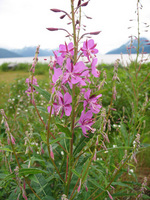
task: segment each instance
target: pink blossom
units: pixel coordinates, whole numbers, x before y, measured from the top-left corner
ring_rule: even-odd
[[[68,46],[65,42],[65,45],[61,44],[60,46],[59,44],[59,53],[61,53],[61,55],[64,59],[65,56],[70,57],[72,57],[74,54],[74,49],[72,41],[70,44],[69,42]]]
[[[54,73],[52,79],[53,83],[57,84],[56,83],[56,82],[60,77],[62,75],[62,71],[61,68],[54,68]]]
[[[89,111],[85,113],[86,112],[82,111],[80,118],[78,122],[80,125],[79,125],[81,128],[84,136],[87,137],[87,132],[85,132],[91,130],[93,134],[95,131],[95,129],[91,127],[94,123],[94,121],[93,123],[94,119],[92,119],[93,114],[92,113],[90,110]]]
[[[54,66],[55,68],[56,64],[60,64],[58,65],[61,66],[63,65],[64,58],[60,55],[59,57],[58,54],[60,52],[57,51],[52,52],[54,53],[55,59],[54,64]]]
[[[72,109],[71,105],[70,105],[72,102],[72,98],[70,94],[68,92],[64,94],[64,97],[60,92],[56,93],[58,94],[58,101],[55,101],[53,104],[53,108],[52,113],[54,113],[55,112],[57,116],[61,110],[62,114],[61,112],[61,117],[62,119],[64,112],[66,116],[70,116]],[[50,112],[50,105],[48,108],[48,112]]]
[[[62,74],[63,76],[63,73],[61,69],[62,68],[54,68],[54,73],[52,77],[52,81],[53,81],[52,85],[55,85],[58,80],[60,80],[60,83],[58,84],[57,85],[57,91],[58,89],[58,88],[63,89],[64,92],[68,91],[67,90],[66,86],[62,84],[61,84],[63,78]],[[55,87],[53,87],[52,90],[53,94],[55,90]]]
[[[102,106],[97,103],[98,99],[99,98],[103,95],[101,94],[97,96],[94,95],[90,96],[91,91],[92,90],[88,89],[84,96],[84,97],[86,100],[84,102],[84,111],[87,107],[88,108],[94,113],[96,114],[99,113],[100,109]],[[87,106],[88,104],[88,107]]]
[[[96,68],[97,60],[97,58],[93,58],[91,66],[92,70],[91,73],[92,71],[93,76],[98,77],[99,77],[100,73]]]
[[[72,64],[71,59],[67,59],[66,68],[66,72],[64,73],[63,82],[63,83],[70,82],[71,84],[75,84],[81,82],[79,83],[85,84],[81,81],[83,81],[81,76],[82,76],[83,71],[88,69],[82,61],[77,62],[74,66],[73,63]]]
[[[90,62],[90,58],[93,56],[90,54],[94,54],[94,55],[98,53],[98,51],[96,48],[95,50],[96,44],[94,44],[94,40],[92,39],[88,40],[87,40],[83,43],[83,47],[81,49],[83,52],[84,56],[86,56]]]

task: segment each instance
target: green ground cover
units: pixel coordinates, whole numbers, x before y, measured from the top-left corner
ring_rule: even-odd
[[[122,149],[112,148],[112,146],[124,146],[129,138],[135,135],[133,127],[137,120],[140,127],[141,143],[141,148],[137,156],[138,163],[136,168],[134,162],[129,164],[130,170],[130,176],[125,175],[120,179],[123,183],[119,182],[118,185],[113,185],[117,188],[116,199],[123,199],[124,197],[119,196],[119,192],[122,187],[125,186],[124,195],[131,184],[136,191],[140,187],[134,182],[142,183],[145,176],[149,177],[150,163],[150,159],[149,155],[150,151],[150,112],[149,101],[146,106],[142,106],[146,101],[146,97],[150,98],[150,78],[147,76],[150,72],[150,63],[140,65],[140,69],[135,70],[135,63],[131,63],[131,65],[125,68],[119,64],[118,71],[118,79],[116,83],[116,88],[117,92],[116,99],[112,105],[112,108],[115,109],[111,115],[111,134],[109,135],[110,143],[108,146],[109,151],[107,153],[101,152],[101,155],[105,161],[108,159],[108,163],[119,163],[122,158],[124,150]],[[28,132],[32,133],[31,144],[34,140],[39,142],[39,133],[43,133],[42,140],[44,137],[44,133],[39,121],[35,120],[37,116],[29,99],[25,93],[27,86],[25,83],[25,79],[29,76],[29,64],[19,64],[16,69],[8,71],[7,64],[0,65],[0,109],[4,109],[6,114],[8,117],[9,124],[11,128],[16,135],[20,134],[20,137],[25,138],[24,134],[28,129]],[[114,70],[114,65],[103,64],[98,66],[98,68],[101,72],[100,79],[102,80],[104,76],[107,76],[106,80],[105,87],[102,91],[103,98],[102,100],[102,104],[104,108],[108,107],[111,101]],[[49,73],[47,65],[39,63],[36,67],[36,77],[37,77],[39,86],[50,91],[51,87],[49,83]],[[38,94],[36,96],[36,102],[41,114],[44,119],[47,115],[46,110],[48,105],[42,95]],[[0,195],[1,199],[11,199],[15,194],[9,192],[7,186],[5,186],[5,190],[0,190]],[[38,154],[38,158],[31,157],[31,163],[37,167],[39,166],[45,168],[45,164],[39,159],[43,159]],[[98,79],[93,79],[93,85],[102,84]],[[1,161],[0,168],[4,169],[4,162],[1,155]],[[3,127],[1,127],[1,140],[4,138]],[[36,174],[36,178],[42,182],[42,176]],[[114,166],[110,164],[109,168],[110,172]],[[24,141],[17,141],[23,146]],[[148,185],[150,188],[150,180],[148,177]],[[31,178],[36,186],[37,182],[35,181]],[[20,156],[25,157],[21,152]],[[149,188],[146,194],[149,195]],[[17,149],[21,151],[21,147]],[[5,168],[8,168],[7,163]],[[134,110],[136,114],[134,117]],[[142,118],[139,118],[141,114]]]

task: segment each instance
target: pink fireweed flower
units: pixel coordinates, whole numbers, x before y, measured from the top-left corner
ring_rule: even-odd
[[[96,66],[98,59],[97,58],[93,58],[91,66],[91,70],[92,68],[91,73],[94,75],[92,76],[99,77],[100,75],[100,70],[99,72],[96,68]]]
[[[67,90],[66,86],[62,84],[61,84],[63,77],[63,70],[62,72],[61,68],[54,68],[54,73],[52,77],[53,84],[52,82],[51,84],[56,86],[56,83],[57,85],[57,91],[59,88],[63,89],[64,92],[68,91]],[[53,87],[52,90],[53,94],[55,90],[55,87]],[[57,83],[58,82],[58,85]]]
[[[64,112],[66,116],[70,116],[72,109],[71,105],[70,105],[72,102],[72,98],[70,94],[68,92],[64,94],[64,96],[59,92],[57,93],[58,97],[58,101],[55,101],[53,104],[53,109],[52,113],[54,113],[55,112],[57,116],[61,110],[62,114],[61,112],[61,117],[62,119]],[[48,112],[50,112],[50,105],[48,108]]]
[[[37,80],[33,75],[33,80],[32,80],[29,78],[26,79],[26,83],[28,84],[28,88],[25,92],[25,94],[26,92],[29,97],[32,91],[31,88],[31,84],[38,86],[39,86],[37,82]],[[36,91],[34,87],[33,88],[33,92],[35,92]],[[36,93],[38,93],[37,91]]]
[[[69,42],[68,46],[65,42],[65,45],[61,44],[60,46],[59,44],[59,53],[61,53],[61,55],[64,59],[67,55],[67,57],[72,57],[74,54],[74,49],[72,41],[70,44]]]
[[[73,63],[72,64],[71,59],[67,59],[66,68],[66,72],[64,73],[63,82],[64,83],[70,82],[69,83],[71,84],[75,84],[81,82],[79,83],[84,84],[81,76],[82,76],[83,71],[88,69],[82,61],[77,62],[74,66]]]
[[[91,110],[91,112],[95,113],[95,114],[99,113],[100,109],[102,106],[97,103],[98,99],[103,95],[101,94],[97,96],[94,95],[90,96],[91,91],[92,90],[88,89],[84,96],[84,97],[86,100],[84,102],[83,107],[84,105],[84,110],[87,108]]]
[[[83,47],[81,49],[83,52],[84,56],[86,56],[90,62],[90,58],[93,56],[90,54],[94,54],[94,55],[98,53],[98,51],[96,48],[95,50],[96,44],[94,44],[94,40],[92,39],[88,40],[87,40],[83,43]]]
[[[53,84],[54,82],[56,85],[57,80],[61,78],[59,77],[61,77],[63,73],[61,69],[62,68],[54,68],[54,73],[52,77]]]
[[[85,113],[86,112],[82,111],[80,118],[78,122],[80,125],[79,125],[81,128],[84,136],[87,137],[87,132],[85,132],[90,130],[93,134],[95,131],[95,129],[91,127],[94,123],[94,119],[92,119],[93,114],[92,113],[90,110],[89,111]]]
[[[57,63],[60,67],[61,66],[63,65],[64,58],[60,55],[61,56],[58,56],[59,52],[57,51],[55,51],[53,52],[55,57],[54,64],[53,66],[55,67]]]

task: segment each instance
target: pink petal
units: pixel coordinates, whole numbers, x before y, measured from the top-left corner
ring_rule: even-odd
[[[65,92],[64,99],[64,103],[65,105],[68,104],[72,103],[72,96],[67,92],[66,94]]]
[[[70,116],[72,109],[71,105],[68,105],[64,107],[65,113],[66,116]]]
[[[94,40],[92,39],[91,38],[88,42],[88,48],[92,48],[94,45]]]
[[[90,96],[91,90],[89,88],[88,91],[85,93],[84,98],[88,100]]]

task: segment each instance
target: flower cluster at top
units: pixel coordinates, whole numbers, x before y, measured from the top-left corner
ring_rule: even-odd
[[[53,68],[52,83],[53,87],[52,89],[53,97],[53,101],[49,107],[48,105],[48,111],[56,115],[60,114],[61,119],[63,115],[70,116],[72,111],[72,89],[74,85],[80,89],[80,93],[79,102],[82,102],[83,106],[83,111],[82,109],[81,115],[78,121],[78,123],[82,130],[83,134],[87,137],[87,131],[91,131],[94,132],[95,130],[91,127],[94,123],[93,113],[96,114],[100,112],[101,105],[98,104],[99,98],[103,95],[92,95],[92,90],[87,87],[90,82],[89,78],[91,75],[98,78],[100,74],[96,67],[97,61],[96,55],[99,51],[95,48],[96,46],[93,39],[85,41],[80,49],[78,53],[78,57],[76,62],[74,62],[74,47],[72,42],[64,45],[62,43],[59,47],[59,50],[54,52],[55,59],[50,64],[52,70]],[[87,57],[87,63],[91,66],[88,67],[81,61],[78,59],[82,56]],[[83,97],[83,100],[80,98]]]

